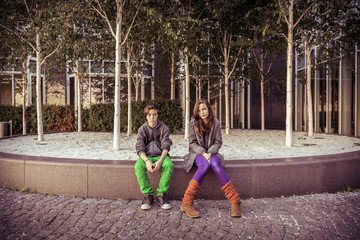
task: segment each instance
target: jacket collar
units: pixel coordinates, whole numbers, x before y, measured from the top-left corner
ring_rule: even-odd
[[[198,133],[196,125],[196,121],[194,118],[193,125],[194,123],[195,134],[198,142],[202,147],[204,144],[202,136],[200,136],[199,131]],[[211,146],[212,142],[213,141],[211,141],[214,128],[214,123],[213,126],[211,128],[209,135],[208,148]]]
[[[156,127],[151,127],[148,122],[147,120],[146,122],[146,126],[152,130],[154,130],[160,126],[162,122],[159,120],[158,120],[156,125],[154,126]]]

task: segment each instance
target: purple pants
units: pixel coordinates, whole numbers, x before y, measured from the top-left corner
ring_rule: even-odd
[[[195,159],[195,163],[198,168],[192,179],[196,180],[201,186],[201,184],[205,176],[211,167],[215,174],[221,186],[222,186],[226,185],[229,181],[229,180],[222,166],[221,165],[219,158],[215,155],[211,156],[210,165],[209,163],[206,159],[206,158],[201,155],[197,155]]]

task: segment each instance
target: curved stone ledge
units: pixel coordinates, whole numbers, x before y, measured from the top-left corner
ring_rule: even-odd
[[[0,153],[0,186],[19,190],[26,186],[28,190],[40,193],[68,196],[90,197],[116,199],[142,199],[134,170],[135,161],[121,161],[76,159],[28,156],[4,153]],[[360,151],[346,153],[306,157],[267,159],[245,160],[226,160],[226,172],[242,198],[249,198],[274,197],[337,191],[345,186],[360,187]],[[188,184],[195,172],[194,168],[189,174],[183,171],[181,161],[174,161],[175,167],[169,194],[169,199],[181,200]],[[198,194],[198,198],[215,199],[226,199],[214,174],[210,171],[206,177]],[[148,175],[155,191],[160,177],[160,172]]]

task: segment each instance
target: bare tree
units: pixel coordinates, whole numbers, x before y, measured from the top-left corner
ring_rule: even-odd
[[[293,58],[293,48],[294,42],[293,37],[294,33],[293,32],[295,28],[299,23],[304,16],[312,7],[313,3],[305,10],[302,13],[296,22],[294,24],[294,2],[297,0],[278,0],[278,4],[280,9],[280,15],[284,20],[287,26],[287,36],[283,34],[283,36],[287,42],[287,60],[286,93],[286,138],[285,145],[289,147],[292,146],[292,131],[293,127],[292,120],[293,120],[292,113],[293,106],[292,99],[293,95],[292,90],[293,83],[292,85],[293,66],[292,64]]]
[[[72,15],[72,12],[67,10],[64,6],[64,2],[58,3],[54,1],[41,1],[41,0],[29,2],[25,0],[22,2],[10,2],[4,3],[10,11],[7,12],[8,15],[5,21],[0,24],[1,27],[9,31],[13,36],[18,38],[27,45],[36,54],[36,94],[37,116],[37,121],[38,141],[44,141],[43,122],[42,116],[41,75],[41,68],[49,57],[56,53],[63,42],[62,35],[67,29],[66,18]]]
[[[124,6],[128,0],[115,0],[116,4],[115,8],[116,12],[115,17],[116,18],[115,25],[115,29],[114,29],[111,21],[108,16],[108,11],[113,13],[113,9],[106,8],[106,1],[102,2],[99,0],[90,1],[92,0],[86,0],[92,5],[92,9],[98,13],[105,21],[111,33],[115,39],[115,88],[114,111],[114,132],[113,149],[118,150],[120,149],[120,92],[121,70],[122,47],[126,42],[134,23],[139,11],[141,5],[144,1],[140,1],[134,13],[131,23],[128,25],[126,33],[123,39],[122,34]]]
[[[132,83],[132,73],[133,65],[134,65],[131,60],[131,57],[133,53],[133,45],[127,44],[127,65],[126,63],[127,70],[128,96],[128,119],[127,132],[127,136],[130,136],[132,131],[132,93],[131,89]]]
[[[271,55],[268,50],[264,49],[259,49],[253,48],[252,50],[260,75],[260,84],[261,104],[261,130],[264,131],[265,129],[265,105],[264,98],[265,84],[269,82],[270,78],[269,79],[265,79],[265,78],[270,72],[275,59],[272,55],[270,62],[268,65],[265,65],[265,60],[269,57],[267,56]]]
[[[248,43],[248,38],[246,37],[247,31],[247,23],[243,20],[249,9],[247,6],[237,1],[227,0],[225,1],[214,1],[216,2],[209,1],[209,4],[206,9],[211,17],[211,24],[209,30],[212,49],[212,57],[216,63],[220,72],[223,76],[225,96],[225,132],[228,136],[230,133],[230,86],[232,77],[236,70],[242,53],[244,52],[244,48]],[[223,82],[220,79],[220,84]]]

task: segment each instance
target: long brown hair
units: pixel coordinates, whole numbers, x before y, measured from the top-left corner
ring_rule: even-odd
[[[205,99],[201,99],[197,101],[196,100],[193,111],[193,118],[194,118],[196,122],[196,126],[198,131],[200,135],[205,135],[203,134],[209,133],[214,123],[214,114],[212,110],[212,108],[208,101]],[[205,124],[201,117],[199,115],[199,110],[200,104],[205,104],[207,107],[209,112],[207,125]]]

